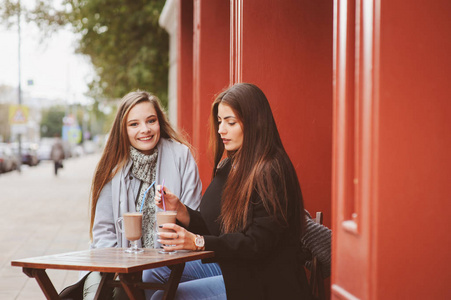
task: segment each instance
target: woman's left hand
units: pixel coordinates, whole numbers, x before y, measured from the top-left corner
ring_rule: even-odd
[[[165,223],[167,224],[163,224],[161,228],[173,230],[174,232],[158,232],[159,237],[158,241],[163,247],[164,249],[169,251],[174,250],[196,250],[195,241],[196,235],[188,231],[184,228],[178,225],[170,223]],[[170,246],[163,246],[164,245],[172,245]]]

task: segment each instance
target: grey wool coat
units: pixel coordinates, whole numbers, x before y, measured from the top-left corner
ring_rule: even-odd
[[[130,160],[115,176],[111,181],[106,184],[102,190],[97,203],[93,228],[93,240],[90,248],[122,247],[127,247],[128,243],[124,235],[120,233],[117,227],[116,220],[127,212],[132,212],[136,211],[135,200],[138,194],[141,181],[133,176],[131,172],[132,161]],[[197,210],[200,204],[202,190],[202,186],[198,171],[197,165],[188,147],[182,144],[172,140],[161,138],[157,146],[158,150],[158,156],[156,168],[156,185],[161,184],[163,179],[165,180],[165,186],[181,200],[184,204],[193,209]]]

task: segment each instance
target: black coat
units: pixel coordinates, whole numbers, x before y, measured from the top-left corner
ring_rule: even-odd
[[[218,218],[220,213],[221,194],[230,169],[230,162],[218,172],[204,194],[200,207],[200,212],[189,210],[190,220],[189,231],[203,235],[205,239],[205,250],[215,251],[215,259],[219,264],[222,270],[228,299],[310,299],[308,295],[308,285],[303,266],[304,262],[300,259],[299,238],[289,229],[281,227],[265,210],[261,201],[257,196],[253,198],[251,210],[249,217],[249,225],[244,231],[235,233],[221,234]]]

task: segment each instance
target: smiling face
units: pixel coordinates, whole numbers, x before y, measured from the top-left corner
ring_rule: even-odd
[[[145,154],[150,154],[157,144],[160,138],[160,127],[156,111],[153,105],[148,100],[137,104],[129,111],[126,124],[127,132],[130,143],[136,149]]]
[[[243,141],[243,134],[242,125],[237,118],[234,113],[230,106],[220,103],[218,106],[218,113],[217,117],[219,126],[218,131],[224,144],[224,148],[228,151],[235,151],[239,149],[242,145]]]

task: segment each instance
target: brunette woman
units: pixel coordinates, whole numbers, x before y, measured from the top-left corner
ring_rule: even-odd
[[[215,258],[222,269],[222,276],[216,276],[180,283],[175,299],[310,299],[307,282],[300,253],[300,241],[304,228],[304,211],[302,194],[295,169],[282,144],[268,100],[262,91],[255,84],[241,83],[232,86],[220,94],[213,103],[211,114],[212,135],[211,139],[214,159],[213,179],[202,198],[199,212],[184,205],[165,185],[164,194],[166,209],[176,209],[178,221],[182,226],[174,224],[164,224],[162,228],[173,229],[173,233],[160,233],[161,244],[172,245],[169,249],[210,250],[215,252]],[[143,277],[147,281],[152,281],[158,277],[158,269],[146,271]],[[155,197],[156,206],[162,207],[160,186],[158,186]],[[151,299],[159,299],[162,293],[157,291]]]

